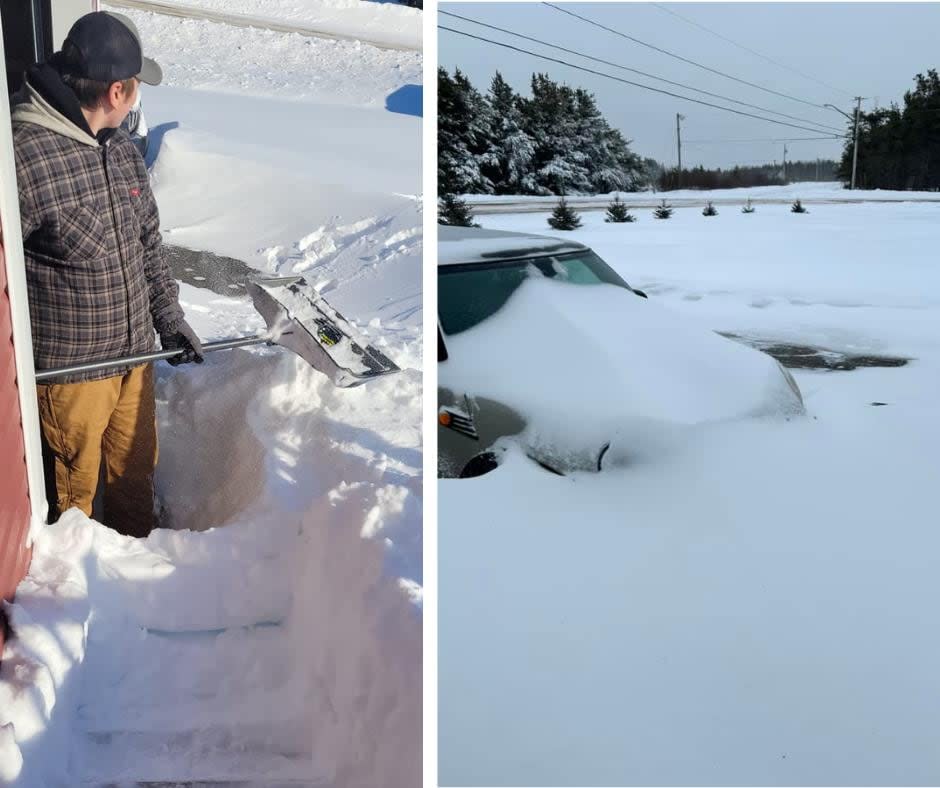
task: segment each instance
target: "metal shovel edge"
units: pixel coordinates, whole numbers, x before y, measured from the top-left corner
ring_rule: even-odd
[[[308,364],[331,377],[336,385],[343,387],[358,385],[368,379],[399,370],[390,360],[382,371],[368,376],[351,376],[347,374],[337,374],[335,363],[331,365],[329,355],[322,351],[312,355],[290,339],[298,332],[308,339],[316,334],[285,310],[270,293],[272,288],[306,285],[302,276],[291,276],[256,279],[247,282],[246,286],[256,307],[268,323],[268,331],[261,334],[230,338],[204,343],[201,350],[205,353],[261,344],[276,344],[292,351],[303,358]],[[125,366],[134,366],[156,361],[170,359],[186,351],[180,349],[154,351],[116,358],[84,363],[65,367],[36,371],[35,380],[40,383],[69,375]],[[281,306],[281,311],[276,324],[272,324],[271,305]],[[266,299],[266,303],[259,302],[259,295]],[[285,316],[292,325],[285,326]],[[316,300],[326,304],[318,294]]]

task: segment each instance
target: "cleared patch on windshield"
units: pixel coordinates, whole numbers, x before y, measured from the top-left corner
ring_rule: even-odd
[[[438,288],[438,314],[445,334],[454,335],[469,329],[495,314],[505,304],[520,285],[528,278],[547,278],[572,284],[583,285],[609,284],[628,289],[628,285],[604,261],[590,250],[560,256],[550,255],[522,260],[506,261],[500,264],[474,264],[445,266],[439,269]]]

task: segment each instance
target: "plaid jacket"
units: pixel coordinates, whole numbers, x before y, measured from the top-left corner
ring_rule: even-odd
[[[178,285],[170,273],[161,244],[158,211],[144,162],[126,133],[118,129],[97,139],[75,125],[30,85],[28,75],[25,90],[13,112],[13,135],[35,363],[37,369],[47,369],[154,350],[154,328],[162,334],[172,332],[184,316],[178,302]],[[59,383],[106,378],[125,372],[127,368],[113,368],[61,378]]]

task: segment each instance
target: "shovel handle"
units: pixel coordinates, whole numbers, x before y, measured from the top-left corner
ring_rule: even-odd
[[[119,358],[87,363],[55,369],[36,371],[35,380],[41,382],[49,379],[67,375],[93,371],[115,367],[132,366],[172,358],[184,352],[183,348],[155,351]],[[233,338],[206,343],[201,347],[204,353],[266,343],[272,341],[270,335],[258,335],[249,337]]]

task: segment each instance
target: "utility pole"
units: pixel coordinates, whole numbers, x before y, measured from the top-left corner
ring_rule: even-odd
[[[862,97],[857,96],[856,99],[857,103],[855,115],[855,126],[853,150],[853,163],[852,172],[851,189],[854,190],[856,186],[857,156],[858,150],[859,119],[860,113],[860,105]]]
[[[816,159],[815,176],[815,181],[818,182],[819,180],[819,158]]]
[[[677,144],[678,160],[677,183],[677,189],[681,188],[682,167],[681,150],[681,132],[680,121],[686,118],[677,112],[676,119],[676,128]]]
[[[864,97],[857,96],[855,97],[857,104],[854,116],[854,127],[853,158],[852,175],[850,187],[853,191],[856,186],[857,158],[858,146],[858,139],[860,112],[860,104]],[[833,109],[852,121],[853,117],[844,112],[831,104],[824,104],[823,106]]]
[[[783,174],[784,186],[787,182],[787,162],[786,164],[787,146],[785,142],[783,149]]]

